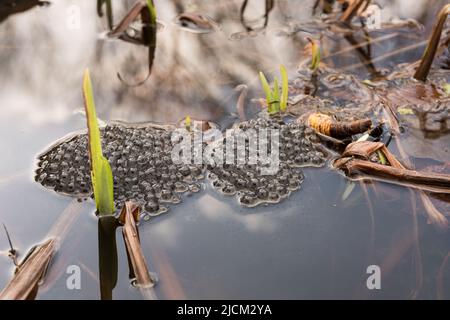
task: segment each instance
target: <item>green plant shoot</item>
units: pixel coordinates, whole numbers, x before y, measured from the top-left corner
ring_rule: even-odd
[[[287,107],[288,93],[288,78],[286,68],[282,65],[280,66],[281,78],[281,97],[280,92],[279,81],[277,77],[274,78],[274,83],[273,88],[271,88],[263,72],[259,72],[259,75],[262,86],[266,96],[266,101],[269,113],[278,113],[281,109],[281,111],[285,111]]]
[[[190,132],[191,130],[191,120],[190,116],[186,116],[185,121],[185,129]]]
[[[280,103],[280,110],[284,112],[287,108],[288,92],[288,78],[287,71],[284,65],[280,65],[280,69],[282,85],[282,89]]]
[[[89,71],[87,69],[84,74],[83,83],[83,90],[84,102],[87,120],[89,144],[89,152],[91,163],[91,176],[97,210],[100,215],[106,215],[113,214],[115,210],[114,204],[113,183],[113,177],[110,165],[107,159],[103,156],[101,142],[100,131],[98,125],[94,99]]]
[[[307,39],[311,44],[312,58],[310,68],[314,73],[318,68],[320,64],[321,58],[320,52],[320,48],[316,41],[308,37]]]
[[[443,88],[446,94],[449,95],[450,95],[450,83],[447,83],[443,85]]]
[[[147,0],[147,6],[150,12],[151,21],[152,25],[156,25],[156,18],[157,14],[156,13],[156,9],[152,0]]]
[[[387,160],[385,156],[382,151],[378,150],[377,149],[377,153],[381,164],[385,165],[387,164]]]
[[[263,72],[260,71],[259,74],[260,80],[264,91],[266,96],[266,101],[269,113],[272,113],[272,91],[265,76]]]
[[[277,77],[275,77],[274,80],[273,92],[272,99],[273,108],[272,110],[276,113],[280,111],[280,90]]]

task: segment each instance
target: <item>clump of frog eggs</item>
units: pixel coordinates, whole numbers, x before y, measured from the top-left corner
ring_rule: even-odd
[[[176,164],[172,163],[171,152],[173,147],[171,139],[171,131],[150,126],[142,127],[128,127],[123,125],[113,124],[101,129],[103,153],[110,163],[114,179],[114,196],[116,207],[120,209],[126,201],[131,200],[141,205],[143,209],[145,217],[161,214],[167,210],[170,203],[180,203],[180,195],[187,192],[194,193],[200,190],[199,180],[203,179],[203,169],[202,165]],[[81,198],[92,196],[90,169],[90,162],[88,154],[88,138],[86,134],[79,134],[57,144],[38,158],[38,168],[36,172],[35,180],[44,186],[55,190],[56,192]]]
[[[103,153],[110,163],[114,179],[114,196],[116,207],[120,209],[126,201],[131,200],[142,206],[145,217],[157,215],[167,211],[169,204],[180,203],[182,193],[194,193],[200,191],[201,186],[198,182],[204,178],[205,166],[196,164],[175,164],[172,160],[171,154],[176,142],[171,140],[171,130],[153,126],[130,126],[122,124],[111,124],[101,129]],[[252,128],[259,135],[259,129],[279,129],[279,166],[277,172],[269,175],[262,174],[262,167],[269,164],[233,164],[211,163],[207,165],[208,175],[215,189],[226,195],[236,195],[242,205],[252,207],[262,203],[276,203],[285,198],[293,191],[299,189],[303,179],[303,173],[297,168],[305,166],[323,166],[328,154],[318,143],[318,139],[313,130],[302,124],[293,123],[285,124],[279,119],[260,119],[240,123],[237,128],[245,132]],[[62,194],[84,198],[92,196],[90,166],[88,151],[88,138],[86,134],[78,134],[62,140],[40,156],[35,180],[44,186]],[[215,143],[215,153],[221,148],[226,152],[226,138]],[[249,148],[256,148],[259,153],[258,146],[246,145],[244,152],[248,154]],[[270,155],[271,149],[270,143],[266,149]],[[231,134],[237,133],[236,128]]]
[[[296,123],[285,124],[281,119],[268,119],[261,118],[240,123],[234,131],[215,146],[212,153],[227,154],[231,153],[235,155],[233,163],[227,163],[230,161],[214,162],[208,165],[208,177],[216,189],[226,195],[235,195],[241,205],[253,207],[263,203],[276,203],[289,196],[291,192],[299,189],[304,177],[299,168],[305,166],[322,166],[325,162],[328,155],[324,149],[316,143],[320,141],[313,130],[302,124]],[[249,161],[250,154],[256,155],[255,159],[261,159],[265,156],[261,152],[271,155],[273,142],[278,144],[279,163],[273,173],[267,170],[275,164],[258,160],[253,162]],[[278,142],[272,141],[269,136],[272,129],[279,133]],[[245,145],[237,143],[239,136],[247,137]],[[259,134],[265,134],[267,139],[260,140]],[[261,148],[260,141],[267,141],[265,147]],[[249,134],[257,135],[250,142]],[[239,152],[242,160],[245,156],[245,161],[238,161]],[[232,150],[227,150],[227,146],[232,146]],[[227,139],[233,140],[227,144]]]

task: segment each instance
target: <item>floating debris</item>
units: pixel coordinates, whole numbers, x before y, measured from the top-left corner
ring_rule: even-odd
[[[175,18],[174,23],[182,29],[194,33],[209,33],[218,31],[220,28],[219,24],[210,17],[209,16],[197,13],[182,13]]]
[[[308,125],[317,131],[323,134],[336,138],[343,138],[351,136],[355,134],[366,132],[372,125],[372,121],[369,119],[364,119],[347,122],[338,122],[334,120],[331,116],[325,114],[317,113],[312,113],[308,118]]]
[[[239,41],[248,38],[254,38],[258,36],[260,32],[253,30],[250,31],[241,31],[233,33],[229,36],[229,39],[233,41]]]
[[[189,132],[207,132],[211,129],[216,129],[218,128],[217,124],[207,120],[195,119],[191,118],[190,116],[186,116],[186,117],[178,121],[177,126],[180,128],[184,128]]]
[[[374,179],[418,189],[420,198],[425,208],[430,222],[440,227],[448,228],[448,219],[438,210],[434,206],[426,192],[433,192],[445,194],[450,194],[450,175],[441,173],[418,171],[409,169],[405,166],[388,150],[384,144],[380,142],[362,141],[350,143],[340,158],[334,161],[333,166],[345,172],[348,177],[359,179],[369,178]]]
[[[322,64],[318,70],[314,71],[309,68],[310,63],[310,59],[305,59],[299,67],[298,71],[299,75],[289,82],[289,96],[291,97],[290,106],[288,111],[297,116],[300,116],[311,110],[314,110],[326,113],[331,112],[341,120],[348,120],[350,117],[363,118],[369,117],[373,112],[373,106],[377,103],[375,90],[365,84],[352,74],[347,74]],[[312,77],[315,71],[317,77]]]

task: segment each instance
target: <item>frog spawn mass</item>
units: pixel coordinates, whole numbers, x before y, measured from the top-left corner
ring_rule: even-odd
[[[133,200],[141,205],[146,215],[157,215],[166,211],[169,203],[180,203],[180,194],[187,192],[196,192],[200,190],[200,185],[196,182],[203,178],[203,170],[201,165],[176,164],[172,162],[171,153],[173,146],[171,140],[171,131],[166,129],[152,126],[134,127],[117,124],[113,124],[101,129],[103,152],[111,165],[114,181],[114,198],[117,209],[121,207],[126,200]],[[90,162],[88,154],[88,139],[87,134],[78,134],[58,143],[40,156],[36,173],[35,180],[44,186],[55,190],[56,192],[81,198],[92,195],[90,171]]]
[[[122,207],[125,201],[132,200],[141,205],[145,215],[157,215],[166,211],[168,203],[177,203],[181,201],[180,194],[187,192],[198,192],[201,188],[198,182],[203,179],[204,165],[176,164],[172,161],[171,153],[175,144],[171,139],[171,130],[150,125],[144,126],[132,126],[121,124],[110,124],[101,130],[103,153],[110,162],[114,179],[114,198],[117,209]],[[229,164],[211,163],[207,166],[209,171],[208,175],[214,188],[227,195],[237,195],[239,202],[245,206],[252,207],[262,203],[276,203],[285,198],[293,191],[299,189],[303,179],[302,173],[298,168],[304,166],[322,166],[329,154],[317,143],[318,139],[313,130],[297,123],[284,124],[280,119],[260,119],[239,123],[239,130],[246,132],[252,129],[259,135],[259,129],[274,129],[279,131],[279,163],[277,172],[269,175],[262,174],[262,163]],[[44,186],[60,193],[81,198],[92,196],[90,169],[90,162],[88,154],[88,138],[86,134],[77,134],[66,139],[50,148],[39,157],[35,180]],[[216,152],[225,147],[228,137],[215,142],[217,147],[211,149]],[[267,153],[272,152],[270,143],[267,148]],[[237,130],[233,129],[232,134],[236,134]]]
[[[253,207],[263,203],[276,203],[289,196],[291,192],[299,189],[303,179],[303,174],[299,168],[305,166],[323,166],[329,154],[318,144],[318,138],[314,131],[302,124],[295,123],[285,124],[281,119],[266,119],[260,118],[242,123],[212,149],[212,154],[234,154],[234,159],[230,164],[230,161],[212,161],[208,166],[208,176],[214,188],[225,195],[235,195],[241,205]],[[278,163],[274,164],[272,160],[262,161],[260,159],[268,159],[273,150],[277,155]],[[270,131],[278,133],[278,139],[272,140]],[[243,136],[245,140],[245,145],[238,142]],[[271,171],[267,169],[276,165],[276,170]],[[267,139],[260,139],[260,135],[264,135]],[[249,162],[251,154],[256,156]],[[239,161],[239,153],[241,158],[246,161]],[[267,144],[261,149],[262,143]],[[228,138],[232,141],[227,143]],[[276,149],[272,150],[276,145]]]

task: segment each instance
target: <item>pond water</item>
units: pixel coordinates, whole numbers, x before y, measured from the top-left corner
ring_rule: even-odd
[[[99,261],[97,223],[93,200],[79,202],[46,189],[33,180],[37,155],[55,141],[69,133],[86,128],[81,91],[82,72],[87,68],[91,70],[98,114],[102,120],[145,121],[175,124],[186,116],[213,121],[224,130],[237,121],[236,104],[240,93],[234,89],[242,83],[248,86],[246,113],[248,117],[255,116],[259,109],[257,99],[263,96],[258,79],[258,70],[276,74],[280,62],[286,66],[292,79],[302,58],[308,32],[303,31],[287,35],[294,25],[311,20],[313,1],[278,1],[270,14],[267,30],[245,35],[239,16],[240,1],[155,1],[161,27],[159,31],[152,75],[144,85],[131,88],[118,79],[117,72],[130,84],[145,76],[148,66],[148,53],[145,47],[106,38],[107,19],[98,17],[95,1],[83,0],[52,1],[49,6],[36,6],[25,12],[8,16],[0,4],[0,33],[2,37],[0,48],[0,137],[2,154],[0,158],[0,221],[7,226],[14,245],[23,257],[29,248],[44,240],[56,221],[68,210],[74,210],[72,221],[37,299],[96,299],[100,298],[98,270]],[[154,289],[157,299],[189,299],[412,298],[450,298],[450,263],[444,263],[450,248],[450,232],[428,224],[417,192],[384,183],[356,183],[349,197],[343,196],[349,185],[346,177],[326,167],[304,169],[304,181],[299,190],[280,203],[249,208],[242,207],[233,199],[219,195],[209,184],[204,183],[202,192],[183,197],[182,203],[171,206],[169,212],[141,223],[139,227],[142,247],[150,269],[159,279]],[[424,31],[402,32],[372,47],[376,70],[392,70],[399,62],[412,62],[420,58],[437,11],[447,1],[383,2],[383,20],[391,17],[416,19],[425,26]],[[416,127],[408,128],[399,138],[412,162],[419,168],[450,162],[450,135],[429,138]],[[142,299],[141,293],[130,283],[126,253],[121,232],[117,229],[118,281],[113,293],[114,299]],[[323,61],[358,75],[361,80],[372,78],[373,70],[361,63],[361,56],[353,49],[338,54],[324,53]],[[211,17],[216,24],[213,31],[206,33],[191,32],[174,21],[182,12],[195,12]],[[5,253],[10,248],[3,233],[0,237],[0,288],[6,286],[15,268]],[[381,290],[369,290],[366,285],[367,269],[371,264],[381,267]],[[66,268],[74,264],[81,268],[81,290],[68,290]],[[249,22],[264,14],[263,1],[249,1],[246,13]],[[118,22],[135,1],[113,1],[114,20]],[[346,40],[329,38],[329,52],[339,52],[348,47]],[[448,203],[434,199],[436,205],[448,214]],[[413,44],[412,48],[381,59],[377,58]],[[391,143],[393,154],[399,154],[395,143]],[[374,32],[373,38],[386,33]]]

